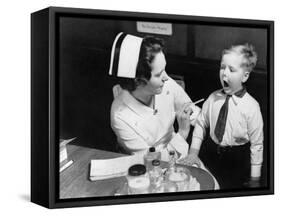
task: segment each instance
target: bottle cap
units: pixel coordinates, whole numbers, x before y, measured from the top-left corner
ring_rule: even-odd
[[[160,165],[160,161],[157,159],[156,159],[152,161],[152,165],[155,166],[159,166]]]
[[[140,164],[136,164],[136,165],[131,166],[128,171],[128,174],[131,176],[137,176],[142,175],[146,173],[146,167],[144,165]]]
[[[171,150],[170,152],[169,150],[169,155],[172,155],[170,156],[175,155],[175,151]]]
[[[155,152],[155,147],[150,147],[149,150],[149,152]]]

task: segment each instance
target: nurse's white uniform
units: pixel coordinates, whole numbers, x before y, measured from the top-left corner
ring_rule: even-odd
[[[123,90],[115,99],[111,108],[111,125],[118,138],[118,142],[127,150],[133,154],[145,154],[148,148],[152,146],[155,146],[157,150],[161,152],[162,160],[168,161],[168,150],[175,150],[181,158],[187,156],[189,146],[185,139],[179,134],[174,131],[173,124],[177,113],[185,103],[191,102],[191,100],[182,87],[177,84],[174,80],[169,77],[165,83],[161,94],[155,96],[155,104],[154,109],[144,105],[135,99],[127,90]],[[197,113],[193,113],[192,117],[198,115],[198,111]]]

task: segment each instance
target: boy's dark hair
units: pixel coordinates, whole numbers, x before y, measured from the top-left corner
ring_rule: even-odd
[[[148,81],[151,77],[151,69],[152,71],[151,65],[157,53],[164,52],[164,44],[163,40],[152,36],[148,36],[143,39],[140,50],[139,58],[136,71],[136,79],[124,78],[120,81],[120,86],[124,89],[125,89],[129,91],[133,91],[140,85],[145,85],[147,79]]]
[[[245,69],[249,72],[252,72],[257,62],[257,54],[253,45],[246,43],[247,44],[240,45],[236,45],[232,46],[228,49],[223,50],[222,55],[222,56],[229,53],[234,52],[238,54],[243,56],[244,60],[244,61],[241,66],[242,67],[247,68]]]

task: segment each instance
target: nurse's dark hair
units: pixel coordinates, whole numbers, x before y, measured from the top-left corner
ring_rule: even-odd
[[[223,50],[222,55],[228,54],[232,52],[234,52],[238,54],[243,56],[243,61],[241,65],[241,67],[244,67],[248,72],[252,72],[257,62],[257,54],[253,45],[246,43],[247,44],[238,45],[234,45],[232,46],[228,49]]]
[[[146,80],[150,80],[152,68],[151,65],[156,55],[161,52],[164,52],[164,42],[162,39],[151,36],[148,36],[143,39],[140,50],[138,64],[137,63],[136,74],[136,78],[134,79],[123,79],[120,83],[120,84],[123,89],[127,89],[129,91],[133,91],[140,85],[146,85]]]

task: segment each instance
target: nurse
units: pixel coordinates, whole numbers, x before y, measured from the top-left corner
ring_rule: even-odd
[[[179,159],[187,156],[188,152],[189,146],[186,140],[190,130],[190,124],[194,124],[201,109],[196,106],[191,104],[191,100],[182,87],[177,84],[173,79],[168,76],[165,70],[166,65],[166,61],[163,49],[163,41],[154,37],[148,37],[142,38],[120,32],[115,38],[112,49],[109,74],[119,78],[122,90],[115,98],[111,107],[111,126],[117,137],[119,143],[128,153],[144,155],[147,152],[148,148],[154,146],[156,150],[161,152],[161,160],[168,161],[168,151],[173,150],[176,152]],[[173,125],[175,120],[177,120],[178,125],[178,129],[176,132]]]

